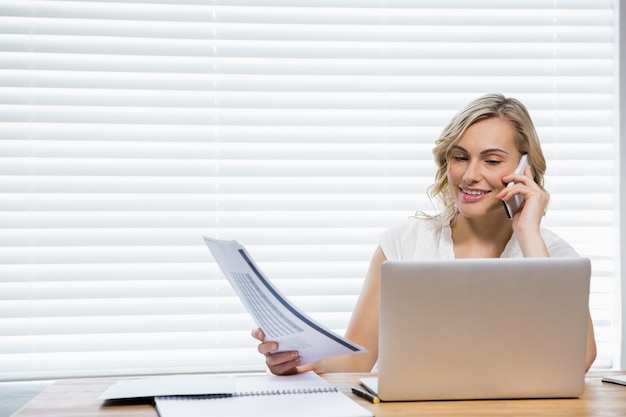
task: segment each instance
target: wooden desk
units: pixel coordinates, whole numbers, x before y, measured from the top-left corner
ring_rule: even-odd
[[[626,416],[626,386],[601,382],[601,376],[612,374],[622,374],[626,372],[604,372],[597,371],[587,374],[585,391],[580,399],[459,401],[411,402],[372,404],[352,394],[349,387],[359,384],[357,379],[370,374],[327,374],[323,377],[339,388],[348,396],[372,411],[378,417],[437,416],[441,417],[464,416],[505,416],[509,417],[522,416],[604,416]],[[143,403],[116,405],[104,404],[96,398],[110,385],[115,382],[116,378],[95,378],[91,379],[79,379],[59,380],[50,386],[12,417],[159,417],[153,406]]]

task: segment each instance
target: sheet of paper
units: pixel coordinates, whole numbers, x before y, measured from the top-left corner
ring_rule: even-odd
[[[606,376],[602,378],[603,383],[604,382],[608,382],[622,385],[626,385],[626,375],[615,375],[611,376]]]
[[[235,377],[232,375],[220,374],[200,374],[196,375],[170,375],[125,379],[117,381],[98,397],[102,400],[144,398],[148,398],[157,396],[180,395],[207,395],[211,394],[232,395],[235,391]]]
[[[235,393],[239,394],[252,393],[268,393],[277,394],[281,393],[312,392],[336,391],[339,390],[313,371],[285,376],[279,376],[270,374],[246,375],[235,375]]]
[[[376,377],[366,377],[360,379],[361,384],[371,393],[374,395],[378,395],[378,378]]]
[[[267,341],[277,341],[281,351],[298,350],[302,359],[302,364],[313,362],[328,357],[366,352],[364,348],[340,336],[313,320],[287,300],[264,275],[242,245],[236,241],[229,241],[210,238],[205,236],[204,239],[217,263],[259,328],[265,332]]]

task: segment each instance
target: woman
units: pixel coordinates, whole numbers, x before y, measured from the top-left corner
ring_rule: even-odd
[[[257,350],[266,357],[267,366],[273,374],[283,375],[312,370],[319,372],[369,372],[377,361],[380,278],[381,265],[386,260],[405,260],[428,259],[538,257],[579,256],[572,247],[552,232],[540,227],[542,218],[548,206],[549,193],[542,187],[546,164],[534,126],[526,108],[517,100],[497,94],[488,94],[477,99],[459,112],[444,129],[433,150],[438,169],[428,194],[442,203],[441,215],[433,216],[415,216],[386,230],[380,237],[380,242],[372,257],[363,287],[346,332],[347,338],[366,348],[368,353],[336,357],[300,366],[300,359],[297,351],[275,353],[279,348],[276,342],[264,342],[265,336],[260,329],[253,330],[252,335],[261,342]],[[596,347],[593,326],[589,314],[586,366],[587,371],[595,359]],[[519,211],[510,220],[502,204],[516,195],[522,195],[524,200]],[[527,154],[529,164],[521,174],[513,174],[523,154]]]

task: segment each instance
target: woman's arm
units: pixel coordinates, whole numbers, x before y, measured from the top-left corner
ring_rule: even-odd
[[[532,173],[530,169],[526,168],[524,176],[516,178],[525,186],[517,188],[524,191],[525,202],[520,213],[513,218],[513,229],[522,251],[524,257],[549,257],[550,254],[544,240],[541,235],[540,228],[541,221],[549,202],[549,196],[547,192],[539,187],[532,179]],[[591,315],[589,313],[586,355],[586,370],[589,370],[595,359],[597,354],[595,336]],[[509,199],[511,196],[510,190],[504,189],[499,196]],[[509,181],[513,180],[513,176],[507,176],[502,179]]]
[[[586,362],[586,371],[588,371],[591,367],[596,358],[597,352],[596,347],[595,334],[592,319],[589,313],[588,320],[587,345]]]
[[[371,371],[378,357],[379,298],[380,298],[381,265],[387,259],[379,245],[372,256],[365,280],[346,331],[346,338],[366,348],[368,352],[351,355],[330,358],[314,363],[313,368],[317,373],[334,372],[367,372]]]

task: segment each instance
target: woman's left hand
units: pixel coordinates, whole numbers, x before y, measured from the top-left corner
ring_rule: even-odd
[[[513,181],[514,185],[505,188],[499,193],[497,197],[507,202],[516,195],[521,195],[525,198],[521,207],[513,218],[513,223],[514,229],[521,227],[525,229],[534,228],[538,230],[542,219],[546,211],[549,201],[549,194],[544,190],[533,180],[531,167],[527,166],[524,171],[524,175],[511,174],[503,177],[502,181],[506,183]]]

